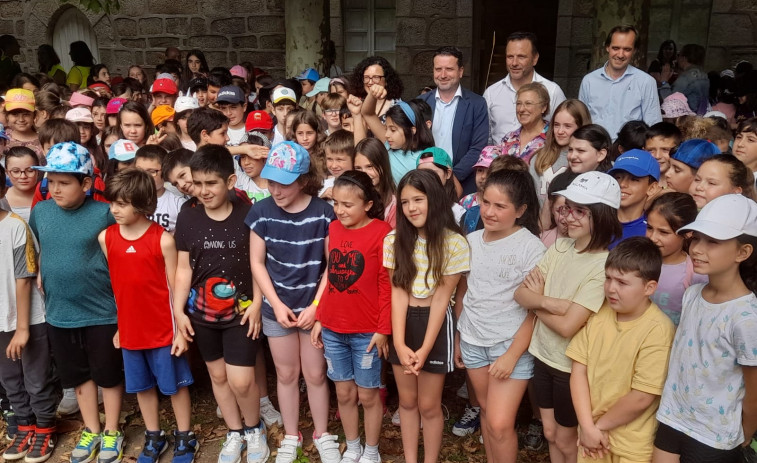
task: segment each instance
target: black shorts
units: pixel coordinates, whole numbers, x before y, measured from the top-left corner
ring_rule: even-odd
[[[658,422],[658,427],[654,443],[654,447],[669,453],[680,455],[680,463],[738,463],[742,461],[741,458],[742,453],[739,447],[729,450],[716,449],[706,445],[667,425]]]
[[[57,373],[63,388],[74,388],[92,379],[99,386],[105,388],[115,387],[124,382],[123,359],[120,350],[115,348],[113,341],[114,336],[118,329],[116,324],[91,326],[79,328],[61,328],[46,324],[50,344],[53,355]]]
[[[228,323],[218,324],[198,323],[192,318],[192,323],[195,334],[194,338],[201,356],[205,362],[211,362],[223,358],[225,363],[231,365],[249,367],[254,367],[256,362],[256,356],[259,340],[254,340],[247,336],[248,325],[239,325],[240,318],[239,317]]]
[[[454,353],[454,322],[452,318],[451,309],[447,306],[445,317],[435,342],[422,368],[425,372],[445,374],[454,371],[453,357]],[[418,350],[423,344],[429,319],[430,307],[420,307],[410,306],[407,310],[405,332],[405,344],[414,351]],[[394,365],[401,365],[393,343],[389,342],[389,362]]]
[[[553,409],[556,422],[561,426],[566,427],[576,427],[578,423],[570,391],[570,374],[553,368],[536,358],[535,357],[534,367],[534,371],[532,380],[537,406],[544,409]]]

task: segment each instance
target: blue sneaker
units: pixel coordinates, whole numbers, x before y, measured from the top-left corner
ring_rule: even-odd
[[[193,463],[196,453],[199,448],[199,444],[194,433],[190,431],[182,432],[174,431],[174,455],[171,463]]]
[[[101,435],[93,433],[86,427],[82,432],[80,439],[71,454],[71,463],[87,463],[96,459],[101,445]]]
[[[465,408],[464,415],[453,425],[452,432],[454,435],[462,437],[473,433],[480,429],[480,407],[473,407],[468,404]]]
[[[145,431],[145,443],[142,451],[138,457],[137,462],[140,463],[155,463],[159,460],[161,455],[167,450],[167,444],[165,432],[161,431]]]
[[[103,431],[101,434],[101,438],[102,442],[98,459],[98,463],[113,463],[120,462],[123,457],[123,444],[124,436],[122,432],[118,431]]]
[[[270,455],[270,450],[267,443],[267,433],[265,424],[262,420],[257,427],[245,430],[244,437],[247,447],[247,463],[265,463]]]
[[[240,463],[242,452],[245,450],[246,444],[239,432],[228,432],[219,454],[217,462],[220,463]]]

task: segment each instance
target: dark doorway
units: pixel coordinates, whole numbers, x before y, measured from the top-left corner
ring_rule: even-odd
[[[535,71],[551,80],[554,73],[555,52],[558,6],[559,0],[528,0],[524,1],[502,0],[479,0],[473,2],[474,52],[473,58],[475,90],[482,93],[485,87],[505,77],[507,73],[505,57],[506,39],[509,34],[518,31],[532,31],[538,36],[540,57]],[[492,57],[492,36],[496,31],[496,43]],[[491,71],[488,70],[491,58]]]

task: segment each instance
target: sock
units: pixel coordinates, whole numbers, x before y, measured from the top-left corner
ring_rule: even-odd
[[[378,444],[376,445],[368,445],[366,441],[366,444],[363,452],[363,456],[374,461],[378,460],[379,458],[379,448]]]
[[[261,405],[266,405],[271,404],[271,402],[268,396],[263,396],[265,397],[261,397],[259,402],[260,402]]]
[[[235,432],[241,435],[244,435],[244,433],[243,429],[229,429],[229,432]]]
[[[357,439],[351,440],[346,440],[347,450],[353,452],[357,454],[361,454],[362,453],[362,449],[360,443],[360,438],[358,437]]]
[[[253,426],[248,426],[245,424],[243,424],[243,428],[245,432],[250,431],[251,431],[254,429],[259,428],[260,424],[260,420]]]

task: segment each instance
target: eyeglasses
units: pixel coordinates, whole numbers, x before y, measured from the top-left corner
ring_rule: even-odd
[[[589,214],[589,210],[582,208],[573,208],[564,204],[563,206],[558,207],[557,211],[560,216],[566,219],[570,215],[576,220],[580,220]]]
[[[336,115],[340,113],[340,109],[327,109],[322,111],[324,112],[322,113],[329,115]]]
[[[25,176],[27,177],[31,177],[35,175],[37,171],[35,169],[29,168],[23,169],[17,168],[13,168],[8,171],[12,176],[17,177]]]
[[[363,80],[364,83],[380,83],[381,81],[385,76],[381,75],[382,76],[375,75],[377,76],[370,76],[364,75]]]
[[[145,172],[154,177],[156,177],[161,171],[161,169],[145,169]]]
[[[539,106],[543,103],[539,102],[535,102],[529,101],[523,102],[519,101],[515,103],[516,108],[520,107],[524,107],[528,109],[538,106]]]

